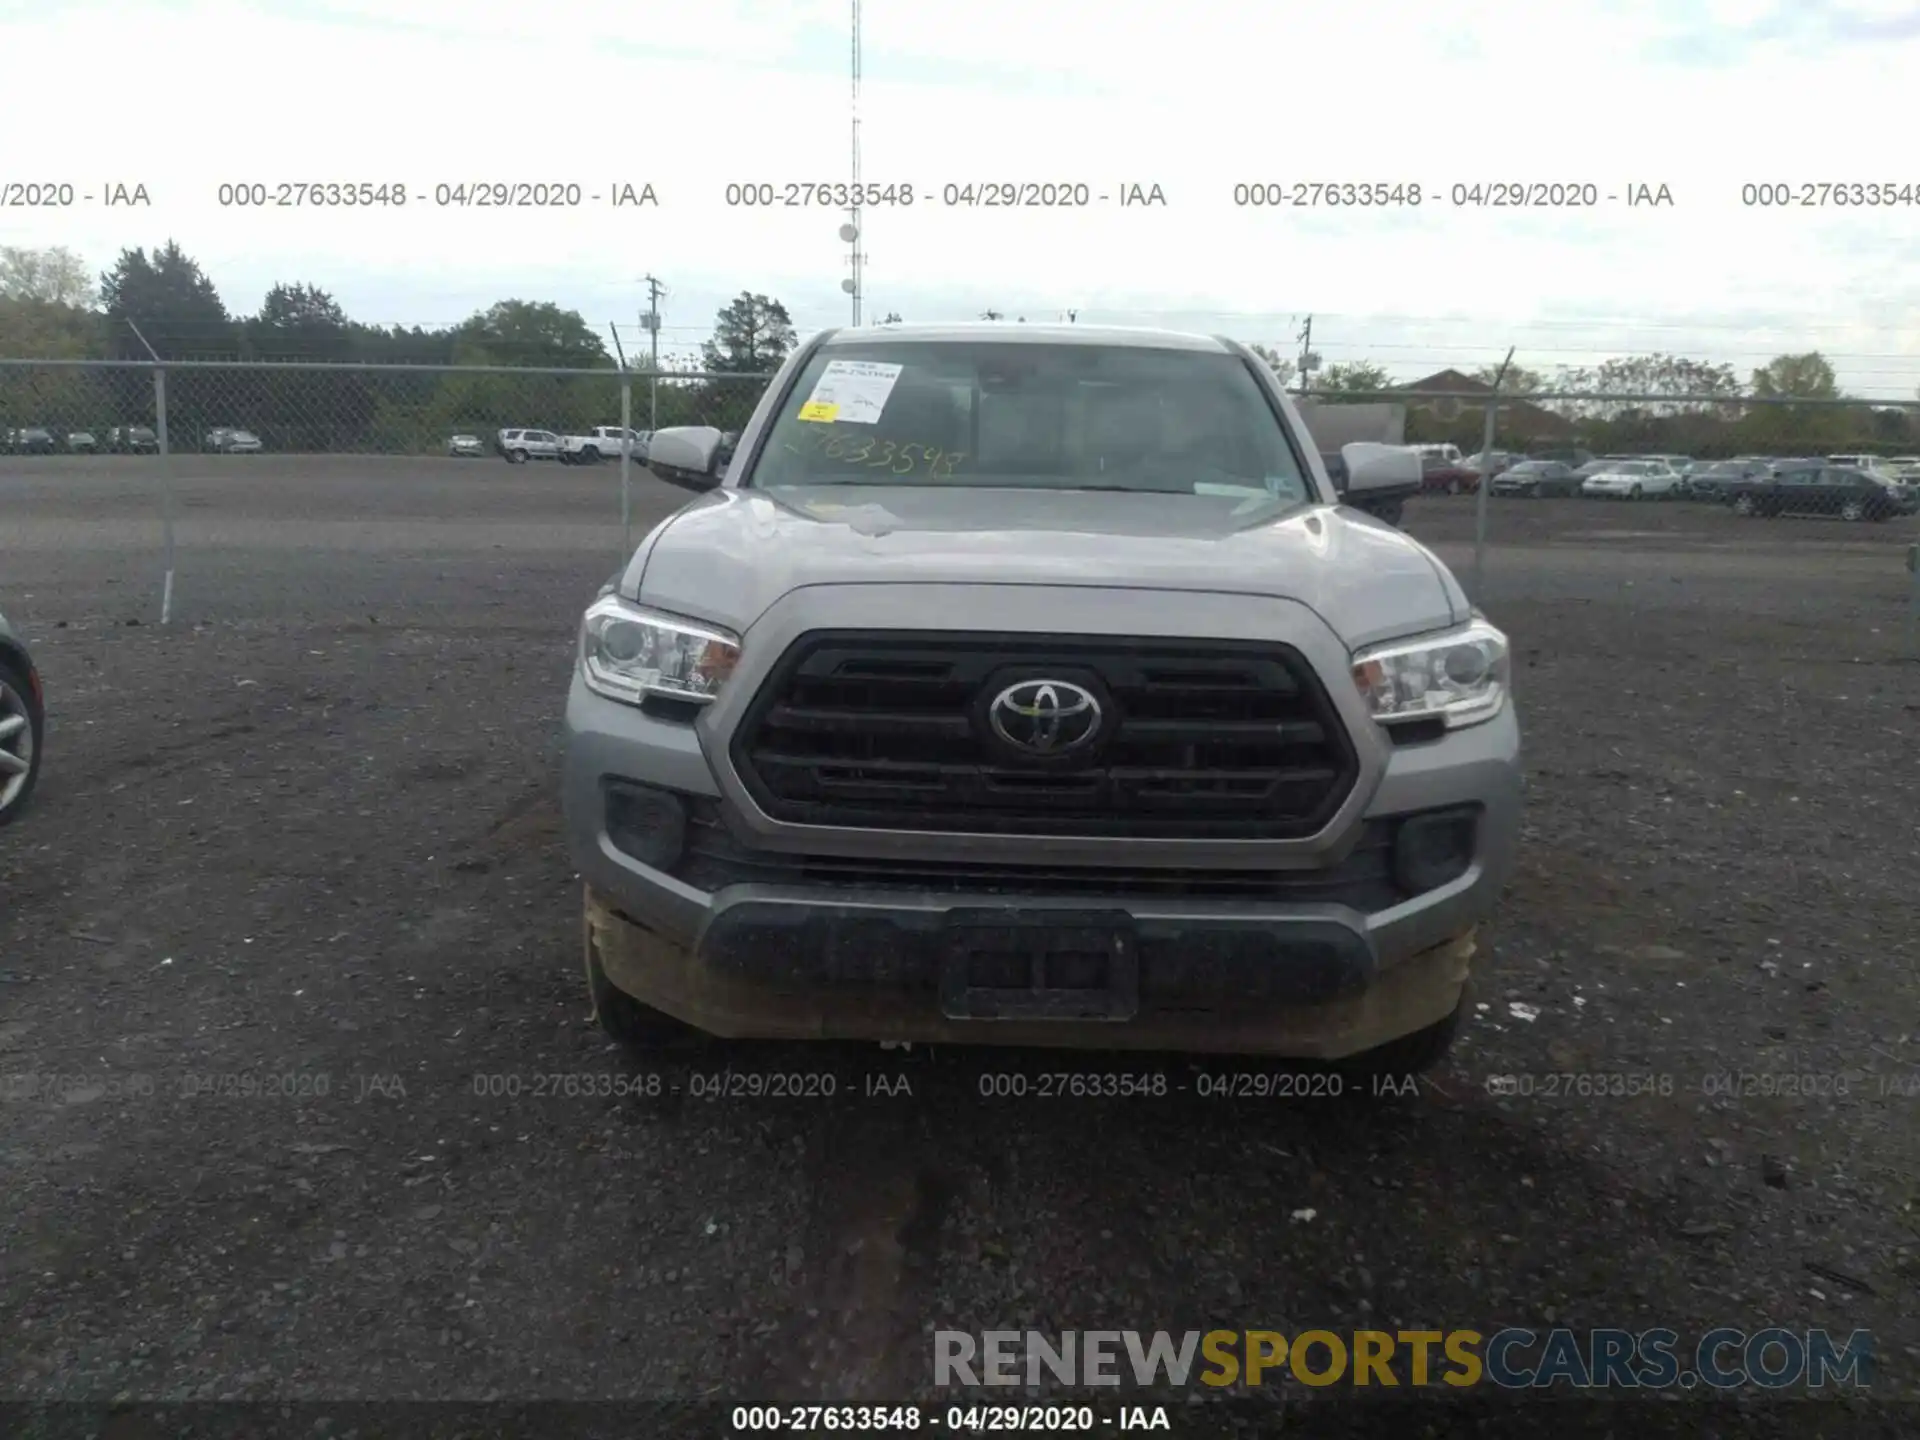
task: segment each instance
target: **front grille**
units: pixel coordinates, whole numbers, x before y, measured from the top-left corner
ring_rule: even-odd
[[[988,860],[930,860],[792,855],[749,848],[733,838],[714,799],[688,796],[685,849],[671,871],[677,879],[709,893],[732,885],[815,886],[869,890],[904,889],[922,893],[1015,897],[1027,895],[1232,900],[1346,905],[1367,914],[1385,910],[1411,897],[1395,874],[1396,821],[1368,821],[1355,847],[1337,865],[1307,870],[1168,869],[1133,866],[1078,867],[1054,864],[1012,864]]]
[[[1336,709],[1305,658],[1292,648],[1270,643],[1086,637],[815,632],[796,642],[767,678],[735,733],[730,756],[755,802],[776,821],[816,826],[1033,835],[1130,836],[1144,838],[1296,838],[1319,831],[1347,798],[1358,776],[1357,756]],[[1103,733],[1082,755],[1044,761],[1020,755],[993,737],[984,714],[993,696],[1021,679],[1066,680],[1101,697]]]

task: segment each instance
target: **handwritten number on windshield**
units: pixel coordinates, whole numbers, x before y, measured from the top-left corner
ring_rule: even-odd
[[[915,442],[904,443],[872,436],[827,433],[808,437],[812,448],[825,458],[857,467],[887,471],[902,478],[922,473],[930,479],[943,480],[953,478],[966,452],[949,452]]]

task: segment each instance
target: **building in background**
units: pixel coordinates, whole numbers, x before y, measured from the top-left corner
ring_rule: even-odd
[[[1296,398],[1295,404],[1318,450],[1324,453],[1338,450],[1346,444],[1368,442],[1398,445],[1406,443],[1407,405],[1391,402],[1341,404],[1320,402],[1310,397]]]
[[[1435,392],[1454,392],[1455,396],[1492,395],[1492,385],[1454,369],[1447,369],[1392,389],[1408,395],[1406,406],[1422,439],[1454,438],[1451,432],[1465,423],[1474,429],[1469,441],[1477,447],[1480,437],[1479,428],[1484,422],[1484,403],[1468,398],[1431,398]],[[1567,441],[1573,437],[1576,426],[1570,418],[1526,401],[1505,401],[1499,405],[1497,428],[1500,437],[1530,443]]]

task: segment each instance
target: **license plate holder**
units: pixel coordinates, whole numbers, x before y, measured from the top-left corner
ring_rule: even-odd
[[[939,976],[942,1014],[956,1020],[1029,1020],[1112,1022],[1130,1020],[1138,1013],[1138,940],[1136,923],[1125,912],[960,910],[948,914]]]

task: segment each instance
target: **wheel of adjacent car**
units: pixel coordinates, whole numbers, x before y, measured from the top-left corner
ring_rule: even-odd
[[[27,676],[14,664],[0,659],[0,827],[8,823],[24,809],[34,789],[41,764],[44,716]]]
[[[1628,499],[1633,500],[1638,500],[1643,498],[1643,489],[1638,483],[1630,487]]]
[[[1749,517],[1755,514],[1757,508],[1752,496],[1742,494],[1736,497],[1733,502],[1731,507],[1736,514]]]
[[[638,1057],[669,1047],[684,1048],[701,1044],[709,1037],[677,1019],[639,1001],[615,985],[605,971],[599,955],[590,918],[583,912],[582,933],[583,953],[589,996],[596,1020],[605,1035]]]
[[[602,457],[598,448],[589,446],[582,450],[579,457],[583,463],[598,464]]]
[[[528,462],[528,452],[522,448],[511,448],[506,453],[506,459],[511,464],[523,464]]]
[[[1855,500],[1849,500],[1843,503],[1839,513],[1842,520],[1850,522],[1857,522],[1866,518],[1867,509],[1863,501]]]

